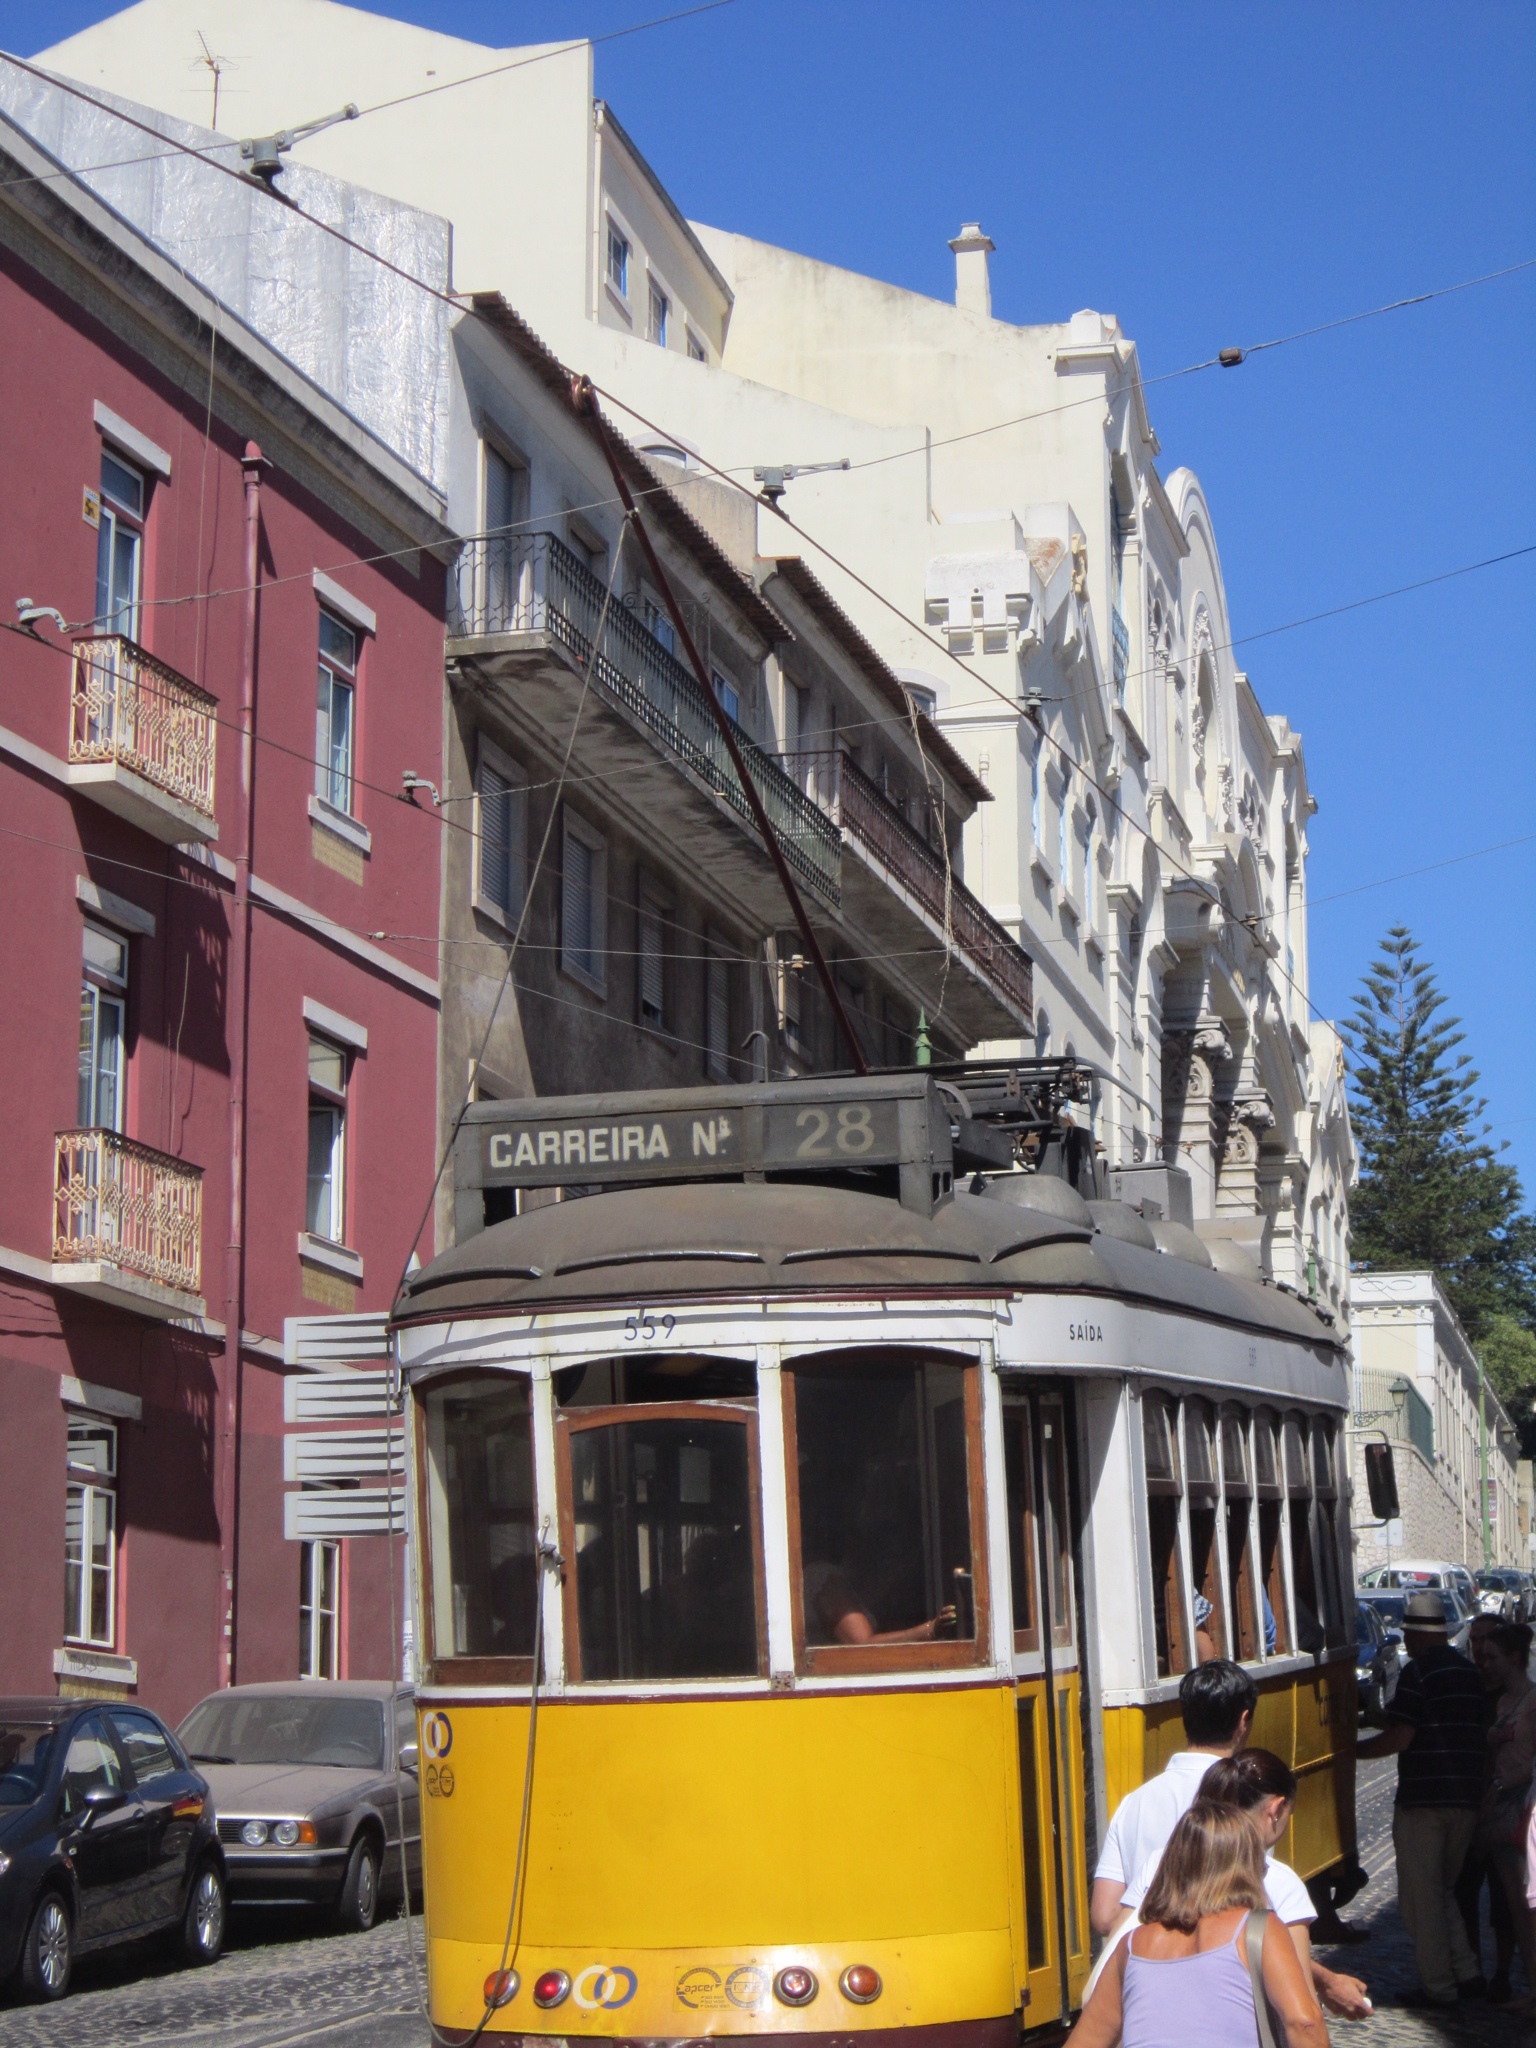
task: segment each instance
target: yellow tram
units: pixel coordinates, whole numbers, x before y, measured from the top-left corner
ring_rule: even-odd
[[[410,1420],[430,2011],[441,2035],[621,2040],[929,2033],[938,2048],[999,2048],[1073,2010],[1091,1965],[1087,1896],[1093,1846],[1117,1800],[1180,1746],[1177,1677],[1199,1656],[1231,1654],[1252,1667],[1262,1695],[1255,1738],[1291,1760],[1303,1780],[1288,1856],[1307,1877],[1353,1860],[1353,1656],[1342,1452],[1344,1354],[1329,1324],[1296,1298],[1223,1270],[1188,1227],[1093,1196],[1090,1155],[1069,1129],[1081,1073],[1028,1062],[947,1083],[928,1072],[474,1107],[455,1164],[460,1244],[407,1281],[393,1319]]]

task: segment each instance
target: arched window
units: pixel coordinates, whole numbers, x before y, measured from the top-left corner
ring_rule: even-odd
[[[1036,1012],[1035,1029],[1035,1046],[1036,1056],[1043,1059],[1049,1057],[1050,1051],[1051,1028],[1048,1013],[1042,1009]]]

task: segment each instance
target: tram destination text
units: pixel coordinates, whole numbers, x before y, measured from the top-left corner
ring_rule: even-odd
[[[894,1165],[902,1159],[899,1107],[895,1100],[843,1100],[814,1103],[749,1104],[737,1109],[674,1110],[603,1119],[514,1117],[483,1123],[479,1133],[483,1184],[555,1185],[569,1182],[608,1183],[762,1172]]]

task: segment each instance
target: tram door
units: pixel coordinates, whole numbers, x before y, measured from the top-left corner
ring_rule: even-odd
[[[1011,1558],[1016,1708],[1021,1794],[1025,1924],[1029,2001],[1024,2017],[1026,2029],[1062,2019],[1077,2005],[1091,1966],[1084,1829],[1085,1770],[1082,1750],[1076,1542],[1068,1439],[1073,1413],[1070,1389],[1005,1383],[1003,1401]]]

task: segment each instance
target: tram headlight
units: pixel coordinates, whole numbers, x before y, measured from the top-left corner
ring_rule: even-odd
[[[487,2008],[498,2009],[510,2003],[517,1994],[520,1984],[519,1973],[514,1970],[498,1970],[490,1974],[485,1981],[483,1992]]]
[[[536,2005],[545,2010],[562,2004],[570,1993],[570,1979],[566,1972],[559,1970],[551,1970],[540,1975],[533,1987],[533,1998]]]
[[[878,1999],[882,1990],[882,1981],[878,1973],[871,1965],[852,1965],[844,1970],[839,1981],[839,1986],[845,1998],[857,2004],[869,2004]]]
[[[778,1971],[773,1982],[774,1995],[780,2002],[791,2007],[803,2007],[814,2001],[819,1989],[818,1980],[812,1971],[802,1966],[790,1966]]]

